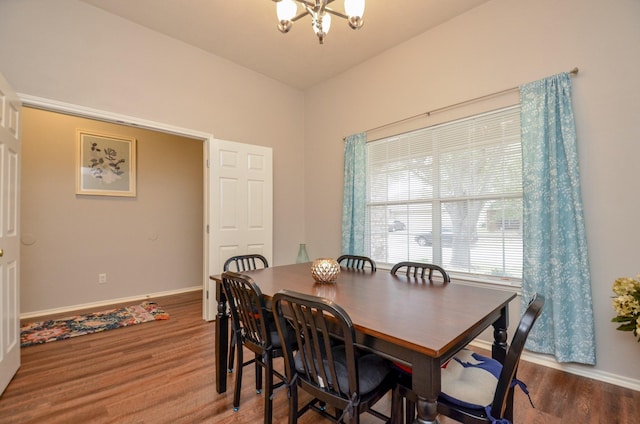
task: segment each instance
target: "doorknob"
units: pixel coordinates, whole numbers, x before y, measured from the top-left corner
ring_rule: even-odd
[[[0,257],[2,257],[4,252],[3,253],[3,249],[0,249]]]

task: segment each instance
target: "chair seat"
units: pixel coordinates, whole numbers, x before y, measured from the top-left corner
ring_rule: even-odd
[[[502,370],[502,365],[498,360],[483,356],[468,349],[463,349],[444,365],[441,372],[441,384],[442,390],[441,397],[451,402],[464,407],[482,409],[492,403],[500,374]]]
[[[359,372],[358,377],[358,382],[360,390],[360,395],[364,396],[378,387],[390,373],[392,369],[390,363],[380,356],[373,354],[365,354],[357,357],[357,364]],[[331,349],[336,365],[336,370],[340,391],[344,394],[348,396],[348,372],[346,362],[346,355],[344,345],[337,345]],[[294,359],[295,367],[298,372],[304,373],[304,367],[299,354],[295,354]],[[326,358],[323,362],[327,375],[329,375],[329,366]],[[333,384],[330,380],[328,384]]]
[[[499,361],[479,354],[467,349],[463,349],[441,367],[441,390],[440,399],[456,405],[471,409],[483,409],[492,403],[502,366]],[[401,371],[400,384],[411,388],[412,368],[401,364],[394,363],[394,367]]]
[[[268,313],[266,317],[267,321],[267,329],[270,335],[272,343],[272,348],[280,350],[283,346],[283,342],[277,330],[274,317],[271,313]],[[291,330],[286,335],[287,339],[286,342],[296,347],[296,343],[295,335]]]

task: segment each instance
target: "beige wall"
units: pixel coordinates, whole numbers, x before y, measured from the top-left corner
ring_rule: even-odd
[[[127,297],[201,286],[203,278],[203,141],[29,108],[23,110],[21,217],[22,244],[21,249],[21,312],[26,313],[60,307],[103,301],[113,296]],[[135,198],[75,195],[76,153],[76,132],[78,128],[103,133],[135,138],[137,142],[137,194]],[[107,273],[107,284],[98,284],[98,273]]]
[[[320,196],[307,196],[305,207],[309,251],[315,256],[334,255],[340,248],[340,209],[342,202],[342,137],[434,109],[505,89],[578,67],[581,73],[573,80],[573,99],[578,134],[583,197],[591,266],[597,346],[597,370],[602,376],[626,379],[640,388],[639,346],[630,333],[616,331],[610,320],[615,314],[611,306],[611,284],[617,276],[634,276],[640,273],[638,242],[640,238],[638,183],[638,158],[640,154],[640,128],[638,121],[640,50],[640,2],[631,0],[602,1],[596,0],[494,0],[386,52],[307,92],[305,115],[305,184],[308,192],[324,193]],[[441,117],[434,115],[432,119],[415,121],[416,126],[428,125]],[[519,317],[516,304],[511,312],[514,319]]]
[[[0,71],[19,93],[191,130],[211,134],[220,139],[271,147],[273,151],[274,187],[274,215],[273,264],[285,264],[295,262],[299,243],[304,242],[304,156],[304,93],[230,62],[117,17],[87,4],[73,0],[1,0],[0,5]]]
[[[18,92],[212,133],[220,138],[274,147],[274,263],[279,264],[293,262],[299,242],[306,241],[310,257],[336,256],[340,248],[343,136],[578,67],[581,75],[574,79],[574,105],[577,119],[584,203],[590,253],[596,327],[598,371],[604,376],[640,384],[640,365],[637,360],[638,345],[629,333],[616,332],[611,322],[610,287],[615,276],[639,274],[637,242],[640,238],[637,162],[640,152],[640,128],[636,123],[640,85],[636,76],[640,63],[638,52],[640,4],[637,0],[602,1],[598,0],[493,0],[303,93],[265,77],[72,0],[3,0],[0,4],[0,70]]]

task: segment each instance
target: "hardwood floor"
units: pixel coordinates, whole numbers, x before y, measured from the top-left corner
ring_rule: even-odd
[[[200,291],[152,299],[171,315],[170,320],[153,322],[22,349],[22,366],[0,399],[0,423],[247,423],[262,422],[263,398],[253,388],[253,366],[245,370],[240,412],[232,412],[233,375],[228,376],[228,392],[222,395],[216,394],[214,379],[214,324],[202,321],[201,295]],[[522,361],[518,377],[527,383],[536,409],[532,408],[522,391],[516,390],[516,423],[534,424],[577,423],[640,423],[640,392],[630,390],[528,363]],[[288,408],[285,389],[276,392],[274,400],[274,423],[286,423]],[[300,419],[301,424],[328,422],[311,411]],[[380,423],[378,419],[364,414],[362,424]],[[379,402],[383,411],[388,412],[388,398]],[[442,417],[441,424],[452,424],[452,420]],[[283,363],[275,362],[280,369]]]

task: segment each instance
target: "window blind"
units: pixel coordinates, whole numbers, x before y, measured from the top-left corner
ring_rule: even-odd
[[[393,264],[405,260],[418,261],[438,264],[448,271],[500,279],[520,279],[522,272],[522,171],[519,105],[374,141],[367,145],[367,236],[370,256],[379,263]]]

